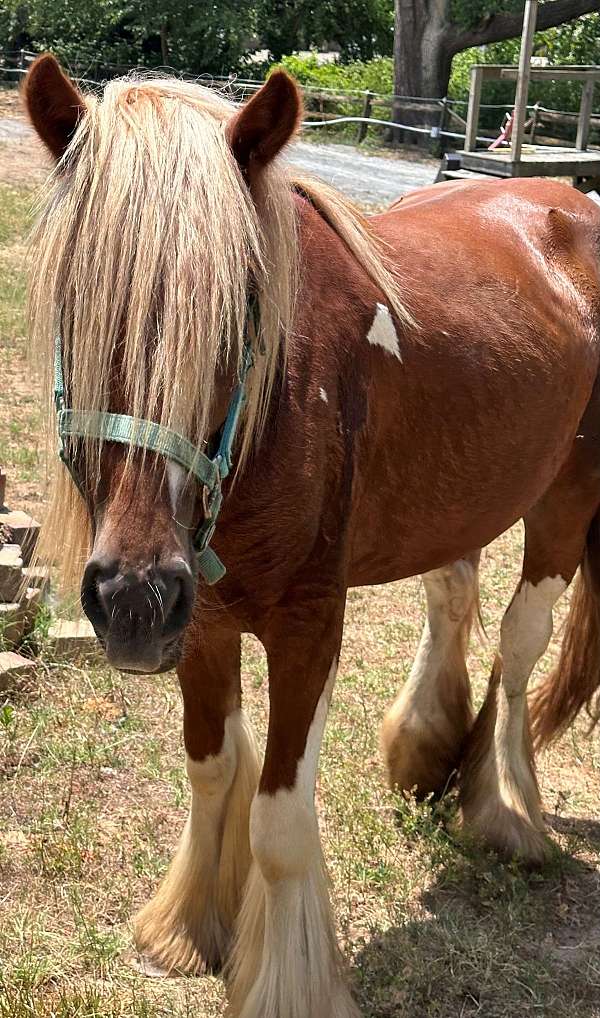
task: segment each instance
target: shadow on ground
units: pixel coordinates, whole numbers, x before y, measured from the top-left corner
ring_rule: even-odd
[[[422,919],[397,914],[391,917],[391,926],[364,943],[354,957],[354,990],[365,1018],[528,1018],[600,1018],[600,872],[587,858],[600,856],[600,822],[553,815],[546,817],[550,827],[585,852],[585,860],[558,851],[555,858],[543,871],[527,872],[515,864],[503,865],[493,853],[475,852],[449,841],[445,861],[432,864],[433,880],[417,897]]]

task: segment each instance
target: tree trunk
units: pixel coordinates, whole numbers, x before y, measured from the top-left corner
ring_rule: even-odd
[[[442,98],[446,95],[453,53],[448,50],[446,37],[448,25],[446,15],[447,0],[395,0],[395,28],[394,47],[395,69],[395,93],[402,96],[421,96],[429,98]]]
[[[450,74],[453,53],[448,46],[447,35],[447,0],[395,0],[395,29],[394,46],[395,74],[394,91],[398,97],[419,97],[440,99],[446,96]],[[393,103],[394,120],[403,124],[427,127],[438,123],[440,113],[420,109],[419,104],[407,104],[399,98]],[[408,140],[418,140],[418,136],[410,132],[402,132]]]
[[[440,99],[447,95],[453,56],[467,48],[518,36],[522,31],[524,4],[521,11],[483,16],[479,22],[468,29],[452,21],[450,12],[451,0],[395,0],[395,26],[394,49],[396,95]],[[548,0],[538,8],[537,30],[552,27],[598,9],[598,0]],[[417,106],[412,111],[399,99],[394,102],[393,119],[398,122],[411,125],[430,126],[436,123],[435,114],[420,115]]]

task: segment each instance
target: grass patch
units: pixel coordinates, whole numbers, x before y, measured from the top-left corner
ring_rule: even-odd
[[[36,506],[42,499],[42,465],[44,445],[41,432],[40,388],[31,367],[26,361],[25,318],[26,286],[25,243],[31,220],[33,204],[33,192],[27,189],[0,185],[0,391],[8,396],[0,401],[0,462],[10,476],[11,490],[25,495],[22,507],[35,513]]]
[[[5,247],[24,240],[32,218],[33,196],[31,190],[1,185],[0,190],[0,246]]]

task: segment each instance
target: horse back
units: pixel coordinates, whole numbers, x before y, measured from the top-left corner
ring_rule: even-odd
[[[600,211],[592,201],[569,186],[549,181],[515,180],[436,185],[406,197],[372,223],[393,252],[416,328],[397,332],[401,359],[388,358],[373,349],[370,355],[366,467],[362,472],[353,546],[353,578],[358,584],[426,571],[490,541],[526,512],[547,489],[569,455],[597,375],[600,314]],[[385,545],[370,539],[384,524],[390,537]]]

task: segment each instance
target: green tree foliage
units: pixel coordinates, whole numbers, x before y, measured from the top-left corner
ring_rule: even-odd
[[[301,84],[335,90],[341,93],[368,90],[381,94],[391,94],[393,90],[393,61],[391,57],[382,57],[367,61],[354,61],[350,63],[319,63],[315,55],[309,57],[285,56],[277,66],[282,66],[292,74]]]
[[[26,8],[21,4],[10,5],[0,4],[0,46],[10,50],[17,50],[21,48],[29,41],[28,26],[28,13]]]
[[[72,61],[84,62],[95,62],[106,47],[115,63],[128,59],[133,49],[127,28],[127,4],[114,0],[68,0],[59,4],[50,0],[33,0],[20,6],[27,12],[27,30],[37,50],[52,48],[66,64]]]
[[[522,11],[524,5],[523,0],[450,0],[449,12],[451,21],[465,28],[474,28],[483,19],[497,13],[509,13]]]
[[[96,67],[117,64],[157,66],[166,63],[175,68],[196,73],[227,73],[236,67],[250,48],[255,30],[255,11],[245,0],[219,0],[219,3],[200,5],[192,0],[165,0],[159,5],[150,0],[29,0],[25,3],[7,0],[7,9],[14,19],[20,11],[30,47],[38,50],[51,49],[66,63],[89,64],[89,74]],[[0,39],[0,45],[10,46],[9,38]]]
[[[263,46],[270,51],[272,59],[280,60],[283,55],[291,54],[295,51],[328,44],[339,48],[343,62],[353,59],[369,60],[378,55],[391,55],[393,47],[393,0],[285,0],[257,0],[256,7],[257,29]]]
[[[137,66],[168,66],[193,73],[222,74],[242,70],[245,74],[265,72],[268,67],[248,65],[246,56],[256,48],[269,50],[268,64],[280,60],[301,82],[340,91],[366,89],[382,93],[393,91],[393,0],[218,0],[208,5],[193,0],[131,0],[0,0],[0,49],[52,49],[68,65],[82,66],[89,76],[102,75],[108,65]],[[600,63],[600,14],[591,14],[536,35],[535,53],[548,56],[552,63]],[[463,100],[468,96],[470,65],[484,61],[514,63],[518,59],[519,39],[515,39],[463,51],[453,59],[450,95]],[[448,10],[453,24],[470,31],[496,15],[522,11],[524,0],[449,0]],[[577,109],[581,86],[563,82],[531,86],[531,101],[563,109]],[[340,48],[340,63],[320,65],[315,57],[303,58],[289,55],[296,51],[325,45]],[[484,101],[510,104],[513,96],[510,84],[486,84]]]
[[[240,69],[248,53],[258,46],[269,51],[271,61],[298,50],[329,44],[339,49],[342,60],[370,59],[377,54],[390,55],[393,47],[393,0],[249,0],[222,0],[209,4],[200,4],[195,0],[164,0],[160,5],[153,0],[6,0],[0,7],[0,46],[11,50],[24,45],[38,50],[51,49],[65,62],[89,62],[91,67],[112,64],[167,64],[194,73],[226,73]]]
[[[200,4],[195,0],[165,0],[159,5],[153,0],[142,2],[129,0],[132,21],[135,25],[137,47],[147,54],[149,37],[155,40],[162,35],[163,43],[159,50],[162,61],[176,68],[196,73],[226,74],[238,67],[242,59],[251,47],[256,21],[254,8],[244,0],[221,0],[217,3]]]

